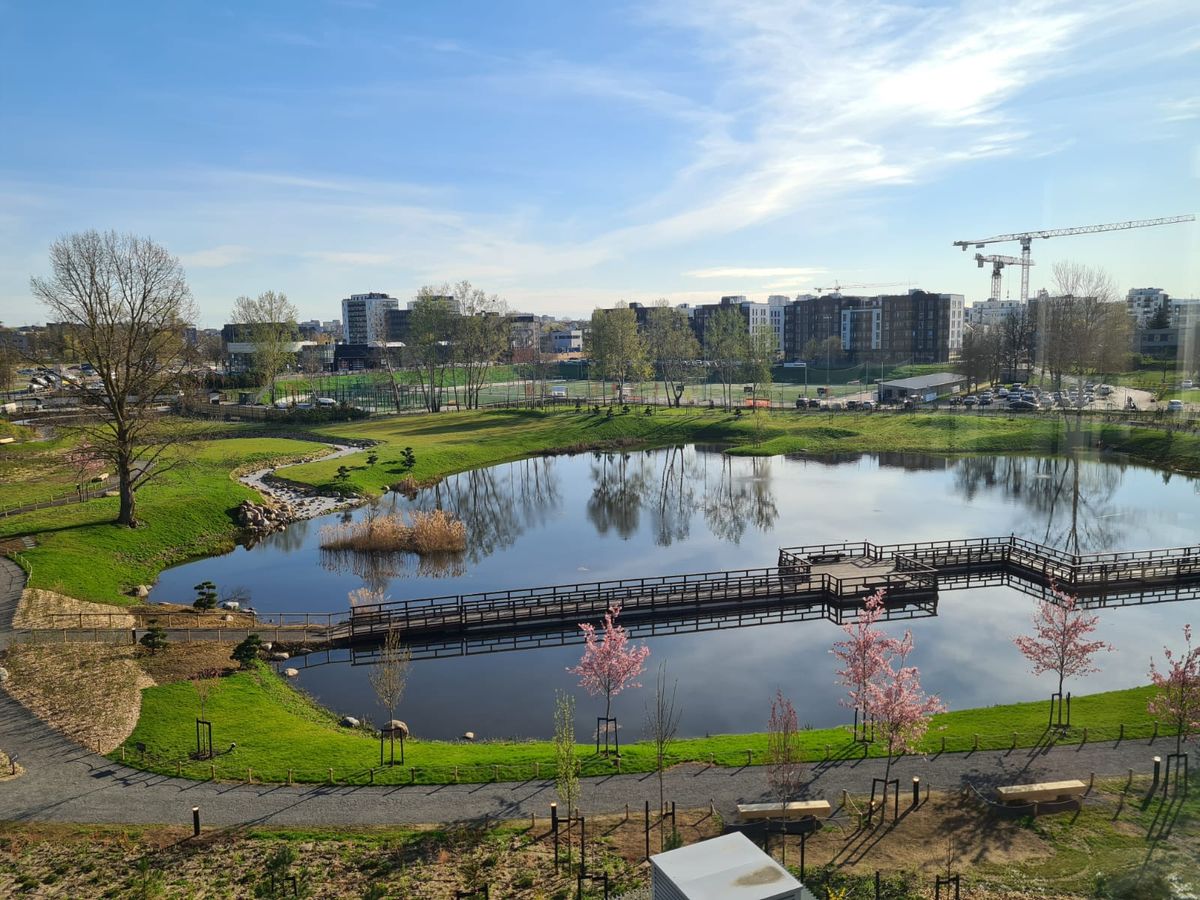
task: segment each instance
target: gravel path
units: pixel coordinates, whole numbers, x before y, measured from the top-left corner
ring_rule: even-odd
[[[348,501],[341,498],[323,495],[285,486],[267,479],[276,473],[276,467],[270,467],[248,473],[238,478],[240,482],[272,500],[290,506],[301,518],[312,518],[357,505],[361,501]],[[360,446],[333,444],[333,451],[318,458],[322,461],[339,458],[361,452],[365,449]]]

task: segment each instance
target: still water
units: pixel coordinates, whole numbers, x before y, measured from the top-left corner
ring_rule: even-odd
[[[1015,534],[1077,552],[1193,545],[1200,533],[1200,481],[1118,462],[1014,456],[947,457],[919,454],[880,454],[817,459],[809,457],[740,458],[700,447],[538,458],[462,473],[410,500],[394,494],[381,501],[383,510],[446,507],[466,521],[469,550],[458,558],[422,563],[414,557],[331,559],[319,550],[320,529],[340,516],[298,523],[250,548],[167,570],[150,598],[189,603],[194,583],[211,579],[223,593],[246,592],[259,612],[344,611],[348,592],[368,584],[397,599],[645,575],[774,565],[778,546],[867,539],[879,543]],[[662,662],[678,685],[682,735],[765,729],[771,697],[777,687],[793,698],[802,722],[820,727],[844,721],[829,646],[842,635],[837,625],[820,620],[652,638],[647,685]],[[479,738],[548,736],[555,689],[576,690],[579,734],[589,734],[604,701],[583,695],[566,669],[577,661],[582,648],[569,646],[414,662],[400,715],[420,737],[447,738],[472,730]],[[886,625],[888,632],[913,631],[924,686],[953,709],[1041,697],[1050,693],[1049,681],[1031,676],[1011,637],[1028,630],[1033,600],[1006,587],[943,592],[938,617]],[[1100,659],[1101,673],[1072,686],[1079,693],[1145,684],[1149,659],[1189,621],[1200,623],[1200,607],[1186,602],[1102,610],[1099,636],[1117,648]],[[337,712],[380,719],[364,667],[337,663],[302,670],[301,687]],[[640,736],[647,688],[618,695],[613,706],[628,739]]]

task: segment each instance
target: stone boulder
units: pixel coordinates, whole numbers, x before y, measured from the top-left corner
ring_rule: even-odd
[[[340,727],[353,728],[357,728],[361,726],[361,722],[357,718],[350,716],[344,716],[339,722]]]
[[[142,584],[134,587],[129,592],[131,596],[141,599],[144,599],[148,597],[150,593],[150,586]]]
[[[461,738],[465,741],[475,741],[475,733],[472,731],[466,731]]]
[[[262,650],[270,652],[273,648],[273,643],[268,641],[269,642],[264,642],[260,645]]]
[[[392,719],[381,730],[384,735],[390,735],[394,737],[401,737],[407,739],[409,735],[409,729],[405,722]]]
[[[299,673],[298,669],[289,667],[285,669],[283,674],[287,677],[292,678],[297,677]]]
[[[10,677],[8,670],[3,667],[0,667],[0,685],[8,681]]]
[[[290,655],[286,652],[279,651],[277,652],[272,652],[270,655],[270,659],[274,661],[285,661],[289,659]]]

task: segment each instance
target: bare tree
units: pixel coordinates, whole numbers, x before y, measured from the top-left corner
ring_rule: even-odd
[[[574,811],[579,801],[580,792],[578,763],[574,729],[575,721],[575,704],[573,696],[564,692],[556,692],[554,711],[554,743],[556,767],[555,772],[555,786],[559,801],[565,805],[567,810],[567,834],[568,854],[570,850],[570,829]]]
[[[656,773],[659,790],[660,840],[660,851],[665,848],[665,826],[662,813],[665,808],[664,775],[667,757],[678,730],[680,710],[676,702],[677,681],[673,682],[668,689],[666,662],[660,664],[656,680],[654,696],[646,708],[646,729],[654,748]]]
[[[625,386],[627,382],[638,382],[649,375],[650,371],[645,338],[638,329],[635,311],[626,307],[621,307],[614,309],[595,309],[592,316],[588,352],[599,378],[618,382],[618,400],[625,400]]]
[[[241,327],[247,340],[253,347],[253,371],[268,390],[271,403],[275,401],[275,378],[290,365],[294,358],[293,348],[299,337],[296,321],[296,309],[284,293],[269,290],[253,298],[241,296],[235,300],[232,315],[233,322]]]
[[[662,380],[669,403],[680,407],[686,377],[701,355],[701,349],[688,322],[686,312],[669,307],[666,300],[660,300],[649,310],[646,337],[649,354],[657,370],[657,377]]]
[[[1037,328],[1039,362],[1051,376],[1056,387],[1061,387],[1062,377],[1069,374],[1081,381],[1086,374],[1112,372],[1122,368],[1129,352],[1129,318],[1125,305],[1118,301],[1113,279],[1104,269],[1062,261],[1054,266],[1053,295],[1039,302]]]
[[[406,688],[411,662],[411,651],[402,642],[398,628],[389,628],[382,646],[378,660],[374,663],[369,674],[370,683],[381,706],[387,710],[388,720],[385,729],[389,736],[390,764],[395,764],[394,745],[397,728],[394,723],[396,709]],[[402,742],[401,764],[403,762],[403,730],[401,730]],[[381,744],[381,766],[383,761]]]
[[[453,286],[451,294],[457,304],[459,316],[455,328],[454,352],[457,363],[464,376],[465,407],[478,408],[482,388],[486,384],[491,367],[497,362],[508,347],[509,326],[504,302],[497,296],[486,294],[464,280]]]
[[[92,421],[79,427],[100,457],[112,463],[118,476],[120,501],[117,524],[133,527],[138,524],[134,494],[142,485],[179,464],[185,458],[175,450],[183,441],[177,429],[160,428],[156,411],[166,395],[174,397],[189,380],[190,348],[184,338],[184,327],[196,318],[191,294],[178,259],[150,239],[113,232],[102,233],[92,230],[60,238],[50,247],[50,276],[31,278],[31,290],[59,323],[78,357],[94,367],[100,386],[98,390],[89,389],[82,380],[62,385],[78,404],[96,414]]]
[[[434,412],[440,411],[447,369],[452,365],[454,352],[453,345],[457,323],[457,317],[448,294],[449,287],[424,286],[419,290],[410,314],[406,357],[416,371],[427,411]]]
[[[749,353],[749,337],[745,321],[739,310],[733,307],[726,307],[718,310],[708,321],[705,327],[705,354],[708,364],[716,374],[722,386],[723,404],[728,409],[732,404],[732,384],[744,369]]]

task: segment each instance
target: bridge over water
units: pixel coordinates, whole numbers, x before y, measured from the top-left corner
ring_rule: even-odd
[[[355,660],[369,661],[389,629],[397,629],[418,658],[565,644],[579,640],[578,622],[598,622],[613,603],[622,605],[621,622],[635,637],[811,619],[844,622],[856,616],[866,595],[883,588],[888,619],[936,616],[941,591],[990,586],[1010,586],[1036,597],[1052,597],[1051,585],[1078,597],[1082,606],[1096,608],[1191,599],[1200,596],[1200,546],[1077,555],[1013,536],[878,545],[867,541],[782,548],[774,567],[647,577],[392,601],[356,607],[327,633],[332,643],[351,646]]]
[[[1052,585],[1079,598],[1083,607],[1100,608],[1194,599],[1200,596],[1200,546],[1076,555],[1020,538],[1008,536],[879,545],[864,541],[782,548],[773,567],[645,577],[390,601],[353,607],[346,613],[241,616],[227,626],[205,627],[190,613],[169,613],[156,618],[173,641],[236,640],[255,630],[267,640],[326,651],[299,657],[292,664],[303,667],[341,658],[370,663],[388,631],[395,628],[416,659],[561,645],[582,641],[579,622],[599,622],[610,605],[622,605],[621,623],[636,637],[819,619],[841,623],[855,618],[866,595],[883,588],[887,619],[936,616],[941,591],[1006,585],[1036,597],[1052,597]],[[113,614],[63,614],[53,628],[14,631],[16,640],[131,640],[130,629],[113,628]]]

